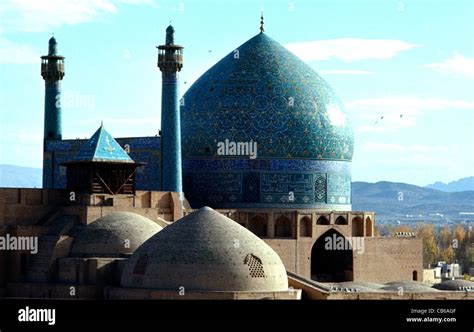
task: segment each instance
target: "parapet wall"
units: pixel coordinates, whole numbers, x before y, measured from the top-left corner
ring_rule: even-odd
[[[40,225],[46,223],[61,214],[77,215],[83,223],[87,224],[100,217],[113,212],[126,211],[137,213],[158,222],[162,220],[175,221],[183,216],[183,204],[176,193],[151,191],[137,191],[135,195],[106,195],[100,194],[86,195],[71,193],[64,190],[11,188],[0,188],[0,226],[19,226]]]

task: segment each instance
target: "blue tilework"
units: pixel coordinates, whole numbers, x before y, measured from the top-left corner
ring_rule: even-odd
[[[60,80],[51,82],[45,81],[45,99],[44,106],[45,110],[44,125],[44,139],[51,139],[60,140],[62,137],[62,126],[61,119],[62,115],[61,111],[60,98],[61,91],[60,86]]]
[[[187,197],[193,204],[220,207],[239,207],[238,203],[245,207],[276,207],[280,206],[313,208],[324,205],[324,209],[334,209],[338,206],[343,205],[345,209],[350,209],[351,197],[351,163],[347,161],[315,160],[249,159],[213,159],[191,159],[184,162],[184,189]],[[294,200],[290,201],[289,192],[293,192]]]
[[[85,144],[81,148],[72,161],[79,162],[106,162],[129,163],[135,163],[130,157],[111,135],[107,132],[102,125]]]
[[[297,158],[343,160],[351,160],[353,152],[353,134],[349,116],[344,107],[330,86],[310,67],[274,40],[263,33],[252,38],[225,57],[199,78],[184,95],[181,108],[183,154],[184,158],[212,156],[217,153],[217,143],[227,139],[237,142],[247,142],[251,140],[258,142],[258,156],[274,158]]]
[[[165,71],[162,78],[162,90],[161,125],[163,150],[163,154],[167,157],[163,159],[162,168],[163,166],[163,191],[182,192],[182,175],[180,121],[180,113],[178,95],[178,74],[175,72],[170,73]]]
[[[152,137],[139,137],[117,138],[116,140],[122,148],[129,144],[130,150],[129,156],[135,161],[146,163],[145,166],[137,168],[136,179],[137,190],[161,190],[160,177],[161,154],[160,149],[160,136]],[[64,189],[66,186],[66,175],[64,166],[59,166],[60,163],[71,161],[82,147],[88,140],[79,139],[77,140],[45,141],[45,156],[43,164],[43,174],[44,188],[49,188]]]
[[[187,198],[196,205],[207,204],[214,207],[280,207],[297,208],[350,209],[351,172],[350,163],[352,159],[354,142],[350,117],[330,86],[306,64],[263,32],[252,38],[230,53],[200,77],[185,94],[181,103],[181,133],[183,157],[184,189]],[[257,141],[257,159],[242,157],[218,155],[217,143],[227,140],[237,142]]]

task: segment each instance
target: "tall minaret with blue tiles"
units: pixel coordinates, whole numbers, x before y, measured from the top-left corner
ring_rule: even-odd
[[[183,63],[183,47],[174,44],[174,28],[170,25],[166,30],[166,38],[165,45],[161,45],[157,47],[159,52],[158,57],[158,66],[162,73],[162,93],[161,116],[161,135],[162,153],[161,157],[162,163],[162,172],[161,176],[162,186],[161,190],[182,193],[181,141],[180,118],[180,114],[178,80],[178,72],[182,69]]]
[[[45,140],[62,140],[61,108],[60,99],[60,82],[63,78],[65,74],[64,67],[64,57],[57,55],[57,44],[56,40],[53,36],[49,41],[49,51],[47,56],[42,56],[41,73],[42,76],[45,81],[45,92],[44,137]]]
[[[62,134],[61,108],[60,91],[60,82],[63,78],[65,74],[64,65],[64,57],[57,54],[57,44],[56,40],[53,36],[49,41],[49,46],[48,55],[41,57],[41,74],[45,82],[44,127],[43,154],[43,188],[48,189],[54,188],[55,168],[54,153],[47,151],[47,141],[62,140]]]

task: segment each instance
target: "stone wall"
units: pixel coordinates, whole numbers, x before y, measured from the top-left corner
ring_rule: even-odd
[[[367,238],[365,241],[365,249],[363,254],[354,253],[354,279],[364,281],[380,283],[384,283],[392,281],[406,281],[413,280],[415,275],[417,281],[422,281],[423,276],[422,255],[423,250],[422,245],[422,240],[414,238]]]
[[[168,225],[162,221],[175,221],[183,216],[183,207],[190,207],[186,201],[181,202],[177,193],[148,191],[137,191],[135,196],[131,195],[75,195],[74,200],[70,200],[71,194],[63,190],[7,188],[0,188],[0,225],[10,225],[14,226],[25,225],[45,224],[62,214],[77,215],[82,223],[87,224],[94,220],[110,213],[121,211],[134,212],[157,222],[163,227]]]

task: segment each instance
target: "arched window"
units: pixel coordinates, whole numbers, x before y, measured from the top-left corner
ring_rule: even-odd
[[[367,217],[366,220],[366,232],[365,232],[367,237],[372,237],[373,235],[373,224],[371,219],[369,218],[371,217]]]
[[[300,220],[299,231],[299,236],[302,237],[311,237],[312,235],[312,223],[310,218],[308,217],[304,217]]]
[[[340,225],[347,225],[348,223],[346,218],[342,216],[340,216],[335,220],[335,224]]]
[[[292,224],[290,219],[289,219],[285,216],[280,216],[275,222],[275,237],[287,238],[292,236]]]
[[[352,220],[352,236],[357,237],[363,237],[364,235],[364,223],[362,218],[360,217],[354,217]]]
[[[320,216],[317,220],[316,224],[319,225],[328,225],[330,224],[329,219],[324,216]]]
[[[418,281],[418,274],[416,270],[415,269],[412,273],[412,277],[413,281]]]
[[[249,226],[249,230],[253,232],[256,235],[260,237],[267,237],[267,221],[261,216],[258,215],[253,217],[250,221]]]

